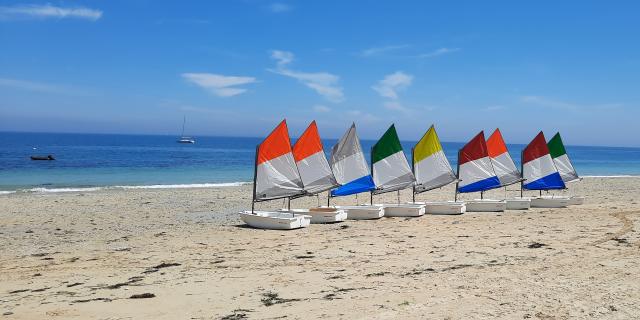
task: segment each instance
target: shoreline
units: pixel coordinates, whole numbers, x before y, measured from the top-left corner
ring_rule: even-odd
[[[92,192],[108,190],[152,189],[199,189],[235,187],[246,185],[251,185],[253,181],[238,181],[236,182],[219,182],[184,184],[161,184],[139,185],[106,185],[102,186],[56,187],[39,187],[31,186],[19,188],[12,190],[0,190],[0,195],[19,193],[56,193],[79,192]],[[579,178],[584,179],[626,179],[624,178],[635,179],[640,178],[640,175],[586,175]]]
[[[457,216],[425,216],[418,218],[384,218],[372,221],[349,221],[289,231],[251,229],[242,224],[236,212],[250,208],[251,184],[234,187],[189,189],[123,189],[88,192],[16,193],[0,198],[0,312],[10,319],[54,318],[75,319],[134,318],[175,319],[217,319],[228,316],[255,318],[293,318],[415,319],[556,318],[640,318],[640,283],[634,279],[640,272],[640,208],[640,178],[592,178],[577,182],[559,194],[587,196],[585,204],[561,209],[536,209],[498,213],[467,213]],[[419,194],[417,201],[453,199],[452,186]],[[316,197],[292,200],[292,207],[316,206]],[[376,202],[394,202],[396,193],[376,196]],[[335,204],[355,204],[355,197],[333,198]],[[505,189],[486,192],[485,197],[503,197]],[[280,208],[282,200],[259,204],[265,208]],[[410,199],[410,192],[402,192],[402,202]],[[369,202],[369,195],[361,195],[358,202]],[[506,194],[515,196],[520,191],[508,190]],[[478,195],[463,195],[463,199],[471,199]]]

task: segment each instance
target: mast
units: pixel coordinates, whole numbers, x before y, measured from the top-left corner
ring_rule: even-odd
[[[411,152],[411,167],[412,173],[414,176],[415,178],[415,164],[414,151],[415,147],[412,147]],[[412,200],[414,204],[415,202],[415,196],[416,186],[417,180],[412,186]]]
[[[257,176],[258,154],[260,145],[259,143],[256,147],[255,157],[254,168],[253,190],[252,197],[252,215],[254,212],[256,193],[256,184]]]
[[[521,173],[523,177],[520,183],[521,187],[520,193],[521,199],[523,196],[523,191],[524,177],[523,164],[524,166],[524,148],[521,152]]]
[[[462,149],[459,149],[457,163],[456,181],[455,194],[454,198],[454,202],[457,202],[457,198],[459,182],[460,181],[459,177],[460,169],[460,154]]]
[[[184,137],[184,133],[186,120],[186,115],[183,115],[183,123],[181,137]]]
[[[372,151],[370,151],[371,171],[371,177],[373,180],[374,175],[373,174],[373,145],[370,150]],[[371,191],[370,192],[370,205],[373,205],[373,192],[375,189]]]

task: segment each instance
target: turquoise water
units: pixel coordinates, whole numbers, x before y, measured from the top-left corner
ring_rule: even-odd
[[[78,134],[26,133],[5,133],[0,133],[0,191],[23,190],[49,190],[63,188],[79,188],[121,186],[145,186],[180,185],[231,184],[251,181],[253,177],[253,166],[256,146],[261,138],[221,137],[196,137],[197,144],[177,144],[175,136]],[[580,175],[610,176],[615,175],[640,175],[640,148],[566,146],[567,151]],[[454,168],[458,150],[464,143],[444,142],[443,147]],[[509,145],[514,161],[519,165],[520,152],[525,145]],[[31,161],[29,156],[55,154],[56,161]],[[362,144],[366,155],[375,141],[363,139]],[[407,153],[416,142],[402,142]],[[325,149],[329,150],[336,140],[325,140]]]

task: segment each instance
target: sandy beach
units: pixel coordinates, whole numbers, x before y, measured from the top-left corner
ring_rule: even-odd
[[[487,319],[640,319],[640,199],[640,178],[588,178],[571,185],[567,194],[587,195],[586,204],[563,209],[536,209],[499,213],[469,213],[458,216],[426,216],[418,218],[385,218],[375,221],[350,221],[291,231],[269,231],[246,228],[235,213],[250,208],[251,186],[201,189],[148,189],[58,193],[19,193],[0,196],[0,319],[306,319],[321,318],[368,319]],[[447,200],[453,197],[453,186],[419,195],[417,200]],[[317,198],[293,200],[292,207],[317,205]],[[354,204],[354,196],[332,200],[334,204]],[[396,193],[377,197],[375,202],[395,201]],[[504,197],[504,189],[486,193],[486,197]],[[282,206],[282,200],[257,206],[276,208]],[[410,191],[401,193],[405,201],[410,199]],[[360,195],[360,202],[368,201],[367,195]],[[515,185],[509,195],[518,195]]]

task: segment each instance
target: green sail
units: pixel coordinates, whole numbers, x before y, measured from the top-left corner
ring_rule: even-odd
[[[391,125],[387,131],[383,135],[373,147],[372,152],[372,163],[375,163],[392,155],[400,151],[402,151],[402,147],[394,125]]]
[[[556,158],[566,154],[566,151],[559,133],[556,133],[551,140],[547,143],[551,157]]]

